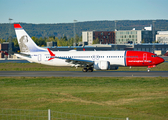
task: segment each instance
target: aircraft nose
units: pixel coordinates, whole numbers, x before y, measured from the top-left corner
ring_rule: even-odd
[[[165,61],[164,59],[160,57],[160,61],[159,59],[160,63],[161,63]]]

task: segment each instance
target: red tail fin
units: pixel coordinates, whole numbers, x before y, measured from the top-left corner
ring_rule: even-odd
[[[22,28],[20,24],[14,24],[14,28]]]

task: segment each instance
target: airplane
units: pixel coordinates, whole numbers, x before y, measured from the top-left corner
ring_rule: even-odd
[[[116,70],[120,67],[126,66],[133,67],[133,66],[140,67],[146,66],[147,67],[147,71],[150,72],[150,69],[163,62],[164,62],[164,59],[156,55],[156,54],[144,51],[128,51],[124,50],[120,51],[78,51],[74,50],[66,51],[51,51],[48,47],[47,49],[39,47],[35,43],[31,38],[21,26],[20,24],[14,24],[15,31],[20,49],[20,54],[15,53],[16,56],[29,61],[46,65],[57,66],[66,66],[79,67],[83,67],[82,71],[85,72],[93,72],[93,70]]]

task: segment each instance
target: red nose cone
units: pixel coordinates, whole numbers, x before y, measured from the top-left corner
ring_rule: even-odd
[[[161,59],[161,63],[165,61],[162,57]]]
[[[159,57],[159,61],[158,59],[159,64],[164,62],[165,60],[163,58]]]

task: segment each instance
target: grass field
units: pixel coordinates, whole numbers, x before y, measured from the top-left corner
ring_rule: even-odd
[[[82,67],[81,69],[80,67],[76,69],[75,67],[60,67],[50,66],[34,63],[0,63],[0,71],[82,71]],[[116,71],[147,71],[147,67],[132,67],[131,69],[128,67],[118,67],[120,68]],[[160,64],[156,66],[157,67],[151,69],[151,71],[168,71],[168,62],[167,62]]]
[[[124,118],[128,117],[134,120],[164,120],[168,119],[168,113],[167,115],[168,107],[168,78],[162,77],[158,77],[152,78],[148,77],[146,78],[124,77],[98,77],[88,77],[84,78],[76,77],[0,77],[0,108],[26,109],[37,110],[45,110],[50,109],[56,111],[71,113],[86,115],[98,116],[120,118]]]

